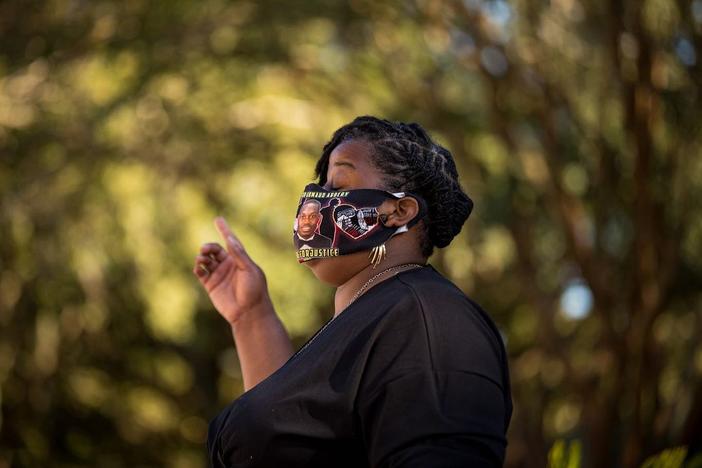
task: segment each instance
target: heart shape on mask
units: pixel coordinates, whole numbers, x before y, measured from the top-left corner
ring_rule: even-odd
[[[335,224],[346,234],[354,239],[357,239],[364,236],[376,226],[378,222],[378,212],[376,208],[367,207],[358,209],[351,205],[345,204],[341,204],[334,209],[333,216]]]

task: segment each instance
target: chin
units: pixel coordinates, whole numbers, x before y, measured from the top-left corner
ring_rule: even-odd
[[[304,262],[304,265],[311,269],[318,280],[333,286],[338,286],[342,284],[364,267],[363,261],[368,254],[361,252],[358,254],[344,255],[344,256],[320,259],[314,259]]]
[[[310,269],[317,278],[319,280],[325,283],[336,286],[337,284],[335,280],[337,275],[334,275],[334,267],[328,264],[333,259],[311,259],[303,263],[306,267]]]

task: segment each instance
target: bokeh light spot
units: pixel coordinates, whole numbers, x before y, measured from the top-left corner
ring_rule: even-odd
[[[560,301],[561,310],[566,317],[577,320],[582,319],[588,316],[593,306],[593,296],[589,287],[583,281],[574,281],[567,285],[561,296]]]

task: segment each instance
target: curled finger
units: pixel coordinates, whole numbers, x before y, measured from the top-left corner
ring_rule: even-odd
[[[227,252],[220,244],[216,243],[206,243],[201,246],[200,251],[201,255],[214,256],[214,260],[221,262],[225,260],[227,256]]]
[[[200,264],[204,265],[211,271],[215,269],[220,263],[215,257],[214,255],[197,255],[195,259],[196,264]]]
[[[193,269],[193,273],[202,278],[205,277],[209,276],[210,272],[208,268],[204,265],[203,264],[199,264]]]

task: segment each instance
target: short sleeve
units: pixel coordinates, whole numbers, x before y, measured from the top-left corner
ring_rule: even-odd
[[[422,300],[409,291],[386,316],[385,324],[381,326],[365,365],[362,385],[356,398],[356,406],[358,430],[366,447],[370,467],[502,467],[506,446],[505,423],[512,411],[504,392],[505,384],[493,377],[501,374],[500,362],[488,333],[464,318],[471,311],[459,310],[455,318],[445,307],[425,313]],[[460,326],[462,333],[452,333]]]

